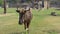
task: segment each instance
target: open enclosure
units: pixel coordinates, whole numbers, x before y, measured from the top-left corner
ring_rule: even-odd
[[[34,1],[30,0],[1,0],[0,3],[0,34],[25,34],[24,29],[24,25],[19,25],[18,22],[19,16],[17,12],[16,13],[16,9],[21,8],[23,8],[27,6],[31,8],[32,8],[32,12],[33,16],[32,20],[30,24],[30,30],[29,28],[30,32],[29,30],[30,34],[60,34],[60,0],[32,0]],[[7,13],[5,14],[2,13]],[[41,10],[41,8],[42,8],[42,9]],[[28,10],[27,9],[27,11],[28,11]]]
[[[60,34],[60,10],[50,9],[46,10],[48,9],[40,10],[38,13],[37,11],[33,9],[33,13],[32,11],[33,15],[33,18],[31,22],[30,29],[30,34]],[[3,9],[1,7],[0,9],[0,34],[19,34],[24,33],[24,27],[23,26],[25,25],[18,25],[18,12],[17,14],[14,8],[8,8],[7,11],[8,11],[7,14],[3,15],[5,14],[1,14],[3,13]],[[59,15],[57,16],[51,16],[50,13],[52,12],[54,11]]]

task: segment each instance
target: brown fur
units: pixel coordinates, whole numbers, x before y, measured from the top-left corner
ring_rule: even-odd
[[[27,28],[29,28],[29,25],[31,21],[32,17],[32,11],[30,7],[28,10],[27,10],[23,8],[19,9],[21,10],[16,10],[19,14],[19,24],[23,24],[24,23],[25,30]]]

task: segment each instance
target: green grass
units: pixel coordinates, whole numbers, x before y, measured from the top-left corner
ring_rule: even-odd
[[[49,10],[45,9],[42,10],[38,11],[37,11],[33,9],[32,14],[33,12],[33,18],[30,25],[30,34],[60,34],[60,10],[56,10],[52,8],[48,9]],[[7,10],[7,14],[5,16],[3,13],[3,8],[0,8],[0,34],[22,34],[20,33],[24,32],[24,25],[19,25],[18,22],[18,12],[17,14],[15,10],[17,9],[13,8],[8,8]],[[55,12],[59,15],[57,16],[51,16],[50,14],[51,12]]]

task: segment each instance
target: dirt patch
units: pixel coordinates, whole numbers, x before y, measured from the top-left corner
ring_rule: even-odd
[[[44,20],[45,22],[52,23],[56,23],[60,22],[60,16],[48,16],[50,17],[46,17]]]
[[[59,30],[60,30],[60,16],[48,16],[50,17],[46,17],[44,20],[44,22],[45,22],[51,26],[55,27],[53,28]]]
[[[0,14],[0,17],[6,16],[10,16],[16,14],[14,13],[8,13],[6,14]]]

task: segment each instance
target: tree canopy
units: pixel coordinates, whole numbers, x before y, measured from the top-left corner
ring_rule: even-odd
[[[0,0],[0,7],[3,3],[3,0]]]

